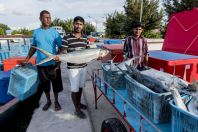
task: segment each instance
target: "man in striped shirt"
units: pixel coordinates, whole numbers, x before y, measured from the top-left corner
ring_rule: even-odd
[[[82,118],[86,118],[86,115],[80,110],[82,109],[86,109],[87,107],[87,106],[81,103],[81,99],[82,91],[85,86],[86,77],[87,73],[87,64],[85,63],[81,64],[67,63],[67,69],[70,82],[71,86],[71,91],[72,91],[71,95],[73,103],[75,107],[75,111],[74,113],[77,117]],[[66,52],[72,52],[77,50],[81,50],[89,47],[88,45],[88,41],[86,36],[82,34],[83,28],[84,28],[84,24],[85,22],[83,18],[79,16],[78,16],[74,18],[74,32],[63,37],[62,43],[62,47],[65,49],[66,47]]]
[[[134,57],[138,57],[139,55],[139,58],[135,59],[132,63],[131,65],[135,67],[140,70],[144,68],[144,66],[148,64],[148,53],[147,40],[141,35],[143,31],[143,24],[139,22],[134,22],[133,25],[133,35],[130,36],[125,39],[123,50],[123,55],[124,59],[132,58]]]

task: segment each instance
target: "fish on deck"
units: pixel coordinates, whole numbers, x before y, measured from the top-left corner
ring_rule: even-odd
[[[178,107],[195,115],[198,116],[198,87],[197,83],[190,84],[187,82],[177,77],[167,73],[156,70],[151,68],[147,70],[143,71],[139,71],[133,67],[126,65],[127,68],[131,76],[136,80],[142,84],[155,91],[160,93],[162,92],[169,91],[172,93],[173,99],[175,103]],[[194,91],[188,96],[192,96],[192,99],[188,102],[190,103],[185,104],[179,92],[180,91],[182,91],[184,93],[189,93],[186,91],[182,90],[180,90],[184,88],[186,90]]]
[[[192,97],[188,104],[187,103],[187,107],[189,111],[190,112],[195,115],[198,116],[198,97]]]
[[[146,70],[140,72],[140,71],[135,68],[128,65],[125,65],[130,76],[140,83],[155,91],[156,92],[161,93],[163,92],[170,91],[170,88],[173,87],[178,89],[181,88],[186,88],[188,86],[188,82],[185,81],[177,77],[167,73],[156,70],[152,68],[150,68]]]
[[[129,59],[117,64],[113,63],[113,59],[108,61],[110,62],[110,65],[106,65],[110,67],[107,67],[108,70],[115,71],[120,71],[118,70],[126,71],[127,70],[125,64],[130,65],[132,65],[133,61],[134,60],[139,58],[143,56],[136,56],[138,57],[134,57],[130,59]]]

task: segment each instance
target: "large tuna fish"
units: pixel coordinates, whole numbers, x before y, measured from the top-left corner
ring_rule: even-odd
[[[37,64],[35,65],[39,65],[54,59],[55,57],[59,57],[59,60],[65,62],[74,63],[78,64],[87,63],[91,61],[100,57],[102,57],[106,56],[109,52],[108,50],[104,49],[93,48],[81,50],[79,50],[67,53],[68,54],[64,54],[54,55],[44,50],[37,47],[31,46],[34,48],[38,50],[47,56],[48,57]]]
[[[177,77],[167,73],[156,70],[152,68],[150,68],[147,70],[141,71],[141,72],[136,69],[136,68],[126,65],[127,69],[127,70],[132,78],[133,78],[140,83],[157,92],[162,93],[160,92],[170,91],[170,88],[173,87],[178,89],[181,88],[186,88],[188,86],[188,82],[185,81]]]
[[[156,70],[152,68],[150,68],[147,70],[141,71],[141,72],[136,69],[136,68],[126,65],[127,68],[129,72],[130,76],[140,83],[144,85],[154,91],[158,93],[161,93],[169,91],[171,92],[175,103],[178,107],[182,109],[187,111],[187,109],[178,91],[178,89],[187,88],[189,83],[177,77],[167,73]]]
[[[189,111],[190,112],[195,115],[198,116],[198,97],[192,97],[192,99],[190,101],[187,105],[187,107]]]
[[[186,111],[187,111],[187,108],[181,97],[181,96],[176,88],[172,87],[171,89],[170,87],[170,92],[172,93],[173,99],[176,105],[177,106],[182,109]]]

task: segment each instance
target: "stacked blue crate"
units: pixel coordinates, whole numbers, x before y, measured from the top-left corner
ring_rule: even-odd
[[[108,63],[104,63],[103,65],[102,63],[103,75],[104,81],[105,81],[109,84],[115,89],[117,90],[120,89],[126,89],[126,83],[124,75],[121,71],[117,69],[118,70],[110,70],[110,65]]]
[[[20,49],[21,48],[20,52],[21,50],[21,55],[19,56],[27,56],[29,50],[29,46],[27,45],[21,45]]]
[[[3,60],[9,58],[10,56],[10,52],[8,51],[0,51],[0,71],[2,68],[3,64]]]
[[[170,102],[172,113],[172,122],[171,120],[172,126],[172,132],[197,132],[198,130],[198,115],[195,115],[193,114],[188,111],[183,110],[175,105],[175,104],[173,100],[171,101]],[[185,103],[190,102],[188,101],[192,98],[189,96],[185,96],[184,99]]]
[[[156,124],[164,123],[165,122],[169,122],[171,118],[171,109],[169,103],[169,102],[172,98],[172,96],[171,92],[157,93],[154,92],[147,87],[141,84],[129,76],[127,74],[125,77],[126,81],[126,85],[128,96],[129,102],[134,106],[149,119],[153,121]]]

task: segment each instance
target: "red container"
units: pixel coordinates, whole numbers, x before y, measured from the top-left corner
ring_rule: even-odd
[[[110,52],[110,57],[107,59],[113,59],[114,58],[113,62],[122,62],[123,60],[122,52],[123,46],[123,44],[114,44],[108,45],[110,44],[104,44],[102,47],[109,50]]]
[[[179,53],[194,55],[198,55],[198,38],[197,40],[198,34],[198,9],[196,8],[190,11],[186,11],[178,13],[172,15],[169,21],[168,25],[164,42],[162,49],[162,50],[167,51]]]
[[[194,80],[198,80],[198,60],[198,56],[189,55],[176,53],[164,51],[150,51],[149,54],[149,66],[161,71],[163,71],[177,76],[181,78],[190,82],[191,82]]]
[[[15,65],[18,65],[24,61],[26,57],[13,57],[3,60],[3,70],[6,71],[13,69],[15,67],[17,66]],[[30,63],[35,64],[36,64],[36,57],[32,57],[29,61]]]
[[[87,39],[90,41],[88,42],[92,42],[91,43],[95,42],[95,38],[91,37]]]
[[[149,54],[149,66],[162,71],[170,73],[190,82],[194,80],[198,80],[198,39],[197,40],[198,32],[198,10],[196,9],[192,9],[194,10],[177,13],[176,13],[172,15],[169,21],[165,38],[162,49],[164,51],[151,51]],[[193,56],[193,55],[197,55],[197,56]]]

